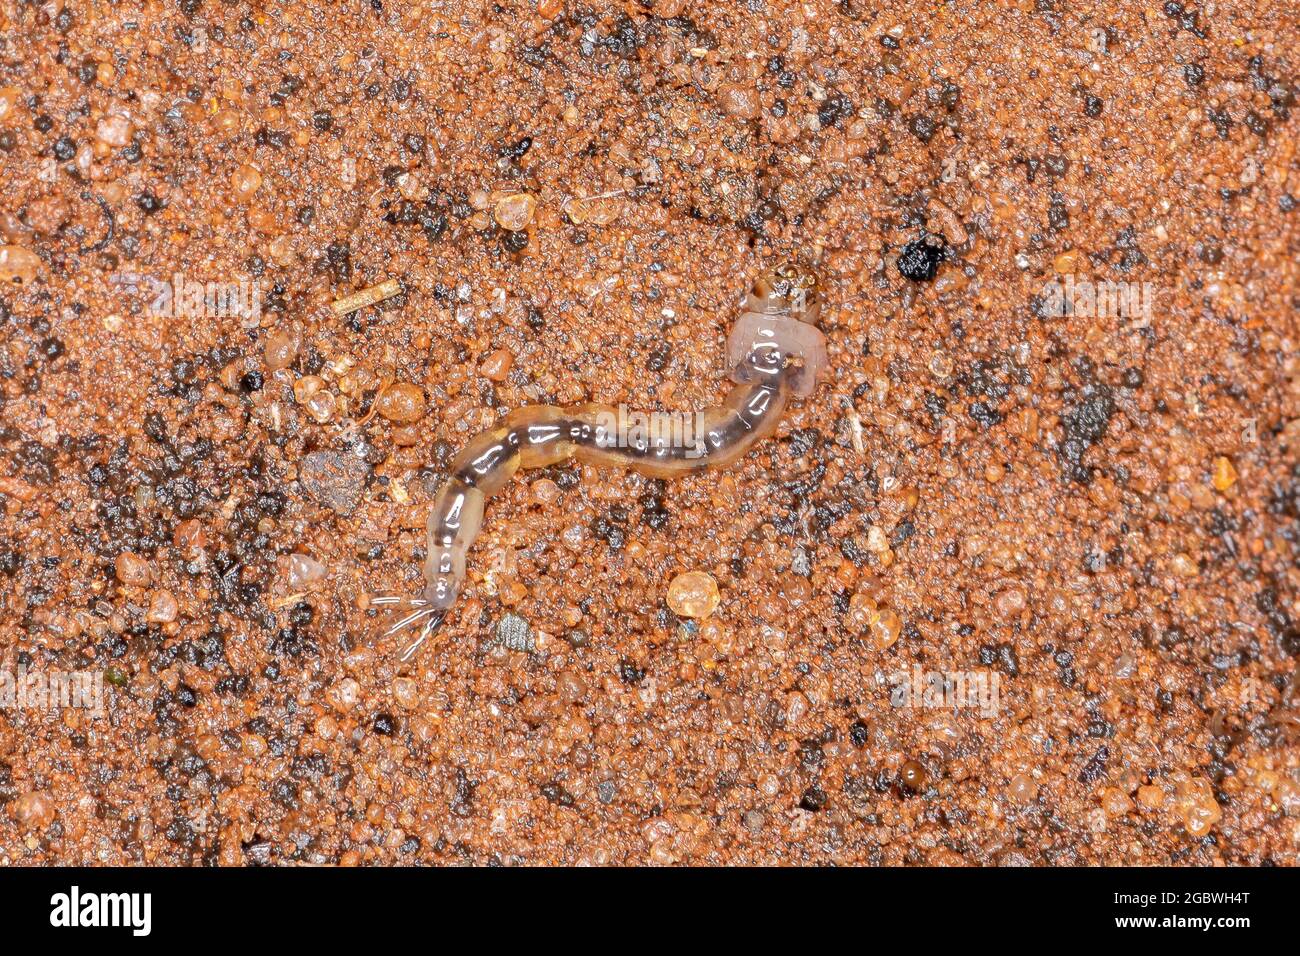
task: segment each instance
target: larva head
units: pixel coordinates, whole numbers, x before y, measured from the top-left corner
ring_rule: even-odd
[[[728,336],[728,362],[731,378],[738,383],[788,383],[797,395],[805,397],[812,392],[817,377],[828,364],[824,335],[818,325],[821,309],[819,282],[811,268],[788,261],[764,272],[753,283],[742,314]]]
[[[819,318],[821,306],[819,283],[815,272],[799,263],[791,261],[783,263],[760,274],[752,284],[746,307],[747,311],[761,314],[786,316],[816,326]]]

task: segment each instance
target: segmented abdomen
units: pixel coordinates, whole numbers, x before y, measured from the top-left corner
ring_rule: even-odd
[[[450,608],[464,578],[467,553],[480,527],[486,499],[504,486],[519,468],[540,468],[573,458],[595,464],[629,468],[653,477],[670,477],[707,467],[726,465],[746,453],[753,443],[771,435],[784,411],[789,392],[783,376],[777,375],[774,382],[740,384],[731,389],[722,403],[695,415],[690,426],[665,435],[652,428],[627,427],[628,413],[610,406],[589,404],[567,409],[551,406],[528,406],[505,415],[500,425],[475,437],[453,460],[449,478],[438,494],[428,520],[427,598],[434,607]]]

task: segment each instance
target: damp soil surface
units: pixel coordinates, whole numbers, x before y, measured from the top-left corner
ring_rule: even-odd
[[[233,0],[5,3],[0,42],[0,660],[10,676],[84,671],[103,677],[102,709],[0,707],[0,862],[133,864],[1295,864],[1300,846],[1300,570],[1299,29],[1285,2],[945,2],[890,12],[860,0],[732,3],[250,3]],[[729,470],[665,482],[573,465],[522,474],[491,502],[462,600],[420,654],[403,665],[373,595],[419,593],[425,513],[454,450],[514,407],[591,401],[673,411],[715,403],[725,387],[724,339],[750,278],[791,256],[818,267],[832,368],[767,441]],[[394,278],[390,286],[350,313],[330,304]],[[700,575],[670,603],[669,582],[688,570]]]

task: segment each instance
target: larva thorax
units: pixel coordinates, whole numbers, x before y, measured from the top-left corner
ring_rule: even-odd
[[[759,382],[784,376],[792,390],[802,398],[812,393],[817,376],[827,363],[824,338],[819,328],[822,307],[819,284],[815,273],[794,263],[786,263],[760,275],[753,283],[742,314],[729,334],[727,360],[732,379],[737,382]]]

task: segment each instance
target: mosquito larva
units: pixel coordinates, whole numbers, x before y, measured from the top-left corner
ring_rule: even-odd
[[[583,462],[633,469],[648,476],[664,478],[731,463],[775,430],[791,396],[808,397],[827,362],[824,336],[817,326],[822,305],[815,273],[801,266],[789,262],[762,274],[752,285],[743,312],[729,334],[727,348],[728,375],[735,384],[720,403],[693,415],[697,427],[664,435],[660,429],[638,427],[648,416],[629,416],[610,406],[587,404],[574,407],[526,406],[507,414],[497,426],[476,436],[457,455],[429,513],[427,528],[426,589],[419,598],[380,597],[373,603],[397,607],[401,613],[385,634],[392,635],[422,623],[419,635],[405,645],[400,658],[408,661],[442,620],[454,602],[465,576],[467,555],[480,529],[487,499],[507,484],[518,470],[545,467],[574,458]]]

